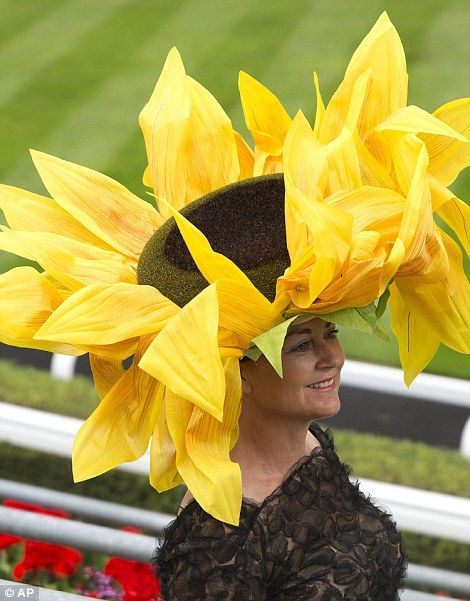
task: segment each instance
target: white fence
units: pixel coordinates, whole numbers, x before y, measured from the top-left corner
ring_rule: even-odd
[[[361,490],[371,494],[378,504],[391,511],[400,528],[404,530],[449,539],[470,545],[470,499],[365,479],[361,479]],[[82,422],[77,419],[0,402],[0,439],[15,445],[71,458],[72,442]],[[121,465],[118,469],[145,475],[149,473],[149,456],[148,451],[143,457],[136,461]]]

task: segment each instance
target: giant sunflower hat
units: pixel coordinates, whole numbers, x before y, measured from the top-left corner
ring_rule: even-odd
[[[105,174],[35,151],[32,158],[52,199],[6,185],[0,188],[0,205],[9,224],[0,234],[0,248],[38,262],[42,271],[20,266],[0,276],[0,340],[4,343],[75,355],[89,353],[94,380],[101,402],[78,432],[73,449],[73,473],[78,482],[140,457],[150,445],[150,482],[160,492],[185,482],[205,511],[228,523],[238,524],[242,497],[240,468],[228,456],[237,439],[241,399],[239,360],[242,354],[255,358],[262,352],[282,376],[280,351],[289,322],[301,315],[316,315],[380,334],[379,318],[388,303],[407,385],[428,364],[441,342],[460,352],[470,352],[469,284],[463,271],[461,247],[433,220],[437,214],[454,232],[469,254],[470,209],[447,188],[470,162],[470,98],[449,102],[431,114],[407,103],[407,77],[404,53],[398,34],[384,12],[353,55],[343,80],[326,107],[323,102],[315,73],[316,115],[313,127],[300,111],[292,120],[274,94],[244,72],[238,81],[246,122],[255,143],[252,151],[212,95],[186,74],[178,50],[171,50],[152,96],[139,117],[149,161],[143,178],[155,199],[155,204],[142,200]]]

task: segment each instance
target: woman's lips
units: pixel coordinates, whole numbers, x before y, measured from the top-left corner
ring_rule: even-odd
[[[335,384],[335,380],[334,377],[306,386],[309,388],[319,390],[323,390],[325,391],[333,389]]]

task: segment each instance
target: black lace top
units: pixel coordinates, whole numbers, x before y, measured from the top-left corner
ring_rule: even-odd
[[[315,423],[309,428],[322,445],[300,460],[289,470],[280,486],[261,503],[243,498],[239,527],[221,522],[206,513],[193,499],[165,530],[163,545],[157,550],[154,562],[164,601],[200,600],[219,601],[225,600],[244,601],[321,601],[390,601],[399,599],[397,592],[403,588],[406,568],[401,538],[390,515],[379,509],[347,478],[351,468],[341,464],[335,452],[330,431],[325,432]]]

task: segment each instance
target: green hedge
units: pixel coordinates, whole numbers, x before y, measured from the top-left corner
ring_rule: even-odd
[[[385,481],[456,495],[467,496],[470,489],[469,461],[460,456],[456,451],[434,447],[419,443],[344,430],[335,430],[335,442],[340,458],[346,463],[354,466],[354,472],[362,477]],[[116,470],[91,480],[76,484],[72,482],[70,460],[16,447],[6,443],[0,443],[0,477],[148,509],[175,513],[184,491],[183,486],[159,495],[149,484],[147,477],[135,475]],[[0,400],[81,418],[85,418],[97,404],[97,396],[87,378],[78,377],[68,383],[52,380],[48,374],[31,368],[20,367],[8,362],[0,361],[0,381],[2,385]],[[439,567],[470,573],[470,546],[410,533],[403,533],[410,562]]]

